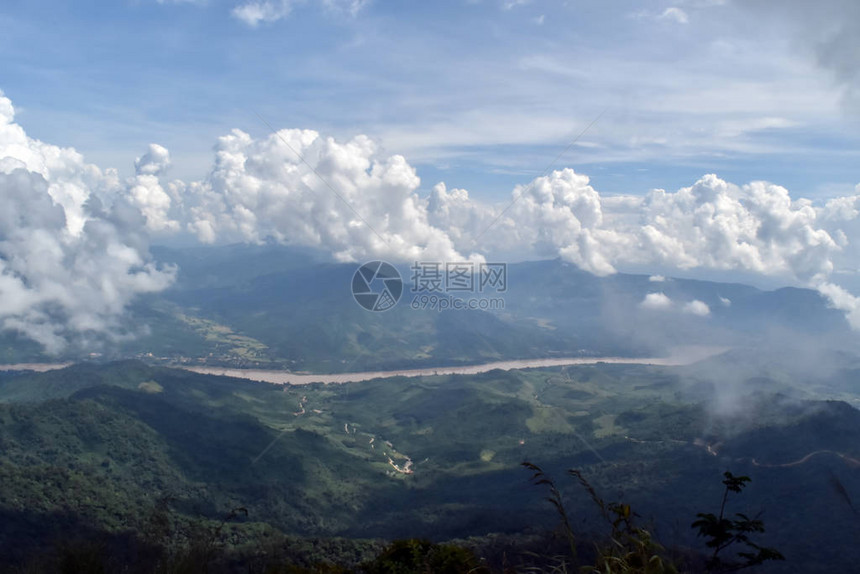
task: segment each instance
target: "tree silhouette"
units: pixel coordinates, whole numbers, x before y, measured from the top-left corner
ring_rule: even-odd
[[[761,546],[751,541],[749,536],[754,533],[764,533],[764,522],[757,517],[751,518],[742,513],[735,513],[734,518],[725,517],[726,508],[730,492],[740,493],[751,480],[748,476],[736,476],[726,470],[723,482],[725,487],[718,517],[711,513],[697,513],[698,519],[692,523],[691,527],[698,530],[697,535],[707,539],[706,545],[714,550],[706,563],[707,571],[735,571],[758,565],[770,560],[784,560],[784,556],[774,549]],[[719,554],[735,545],[740,545],[743,549],[737,553],[738,560],[724,560]]]

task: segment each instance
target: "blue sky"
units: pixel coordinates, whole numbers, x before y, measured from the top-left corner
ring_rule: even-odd
[[[425,192],[439,180],[484,199],[507,197],[514,186],[538,176],[587,124],[604,111],[598,123],[556,163],[589,175],[601,193],[643,193],[654,187],[676,190],[711,172],[738,184],[763,178],[785,186],[798,196],[824,198],[847,193],[860,181],[856,108],[851,104],[851,75],[821,55],[821,40],[803,9],[782,9],[777,16],[756,1],[741,5],[715,0],[654,2],[454,0],[431,2],[320,0],[255,2],[276,18],[251,25],[237,16],[247,0],[61,2],[53,0],[6,0],[0,8],[0,87],[16,106],[18,120],[32,137],[81,151],[89,161],[128,174],[149,143],[159,143],[172,151],[172,177],[203,178],[211,163],[214,141],[235,127],[259,137],[268,131],[256,114],[278,128],[311,128],[345,140],[363,132],[378,142],[386,154],[402,153],[418,171]],[[823,3],[820,29],[844,19],[842,2]]]

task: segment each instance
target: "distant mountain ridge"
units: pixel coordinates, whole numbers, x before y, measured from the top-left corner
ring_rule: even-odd
[[[375,314],[359,307],[349,289],[358,264],[332,263],[314,251],[274,245],[230,245],[179,249],[153,247],[152,252],[161,264],[178,266],[177,284],[163,293],[139,299],[129,311],[128,324],[136,327],[140,335],[119,344],[103,343],[73,348],[60,359],[117,359],[135,357],[152,362],[248,366],[326,372],[437,366],[556,356],[656,356],[679,344],[747,346],[779,332],[832,340],[838,345],[856,340],[842,314],[831,308],[816,291],[794,288],[765,291],[746,285],[622,274],[599,278],[558,259],[507,264],[507,289],[502,293],[450,293],[446,295],[468,298],[493,296],[503,301],[504,309],[443,311],[410,308],[413,297],[410,265],[398,265],[405,287],[401,301],[392,310]],[[10,332],[0,336],[0,360],[8,363],[51,359],[40,352],[38,346]],[[661,301],[650,309],[644,302],[649,293]]]

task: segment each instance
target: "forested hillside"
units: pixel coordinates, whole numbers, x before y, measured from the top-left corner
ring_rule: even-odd
[[[860,487],[856,472],[860,412],[846,404],[788,398],[796,392],[776,379],[748,381],[751,390],[742,409],[719,415],[703,397],[708,391],[677,368],[610,365],[372,381],[342,385],[276,386],[125,362],[102,365],[81,365],[44,374],[6,374],[0,382],[0,471],[2,475],[0,548],[12,564],[55,552],[61,541],[102,539],[120,555],[151,551],[153,523],[170,534],[174,547],[207,539],[221,557],[233,554],[241,564],[260,543],[292,536],[294,549],[305,544],[294,537],[376,539],[375,543],[349,542],[345,558],[332,549],[330,558],[353,564],[370,558],[386,540],[417,537],[441,541],[502,534],[510,537],[502,548],[529,547],[529,536],[556,525],[556,516],[519,463],[536,460],[561,486],[576,530],[588,540],[601,537],[601,519],[587,493],[563,477],[567,468],[577,468],[605,498],[631,504],[661,543],[681,557],[706,549],[690,528],[697,512],[710,511],[719,504],[722,472],[727,469],[754,478],[741,501],[746,512],[761,513],[768,527],[761,542],[782,549],[787,562],[770,566],[775,571],[824,571],[836,564],[849,564],[860,526],[852,505]],[[283,552],[308,563],[308,554]],[[489,538],[477,547],[498,548]]]

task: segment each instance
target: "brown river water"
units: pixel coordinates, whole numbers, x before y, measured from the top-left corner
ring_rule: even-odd
[[[178,368],[202,374],[225,376],[269,383],[299,385],[313,383],[339,384],[364,381],[381,378],[479,374],[495,370],[510,370],[600,364],[631,364],[669,366],[687,365],[723,353],[726,348],[700,347],[676,348],[666,357],[627,358],[623,357],[583,357],[510,360],[472,365],[381,371],[323,374],[299,373],[280,370],[249,369],[203,366],[175,366]],[[71,363],[24,363],[18,364],[0,365],[0,371],[19,370],[28,370],[42,372],[68,367]]]

